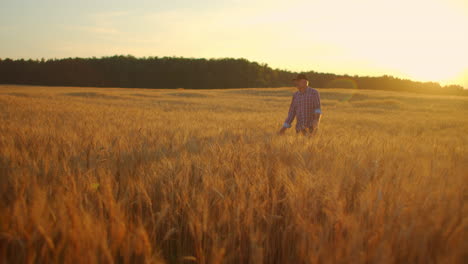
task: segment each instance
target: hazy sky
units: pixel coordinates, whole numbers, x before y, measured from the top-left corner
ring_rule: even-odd
[[[386,74],[418,80],[460,84],[468,88],[468,1],[464,0],[292,0],[285,1],[239,0],[210,0],[206,1],[184,0],[158,1],[152,0],[78,0],[0,0],[0,58],[48,58],[105,56],[117,54],[131,54],[139,57],[148,56],[174,56],[216,58],[223,57],[243,58],[268,64],[273,67],[297,71],[314,71],[366,75],[381,75]]]

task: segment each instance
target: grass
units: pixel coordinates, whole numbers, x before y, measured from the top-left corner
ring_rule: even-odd
[[[324,113],[319,133],[313,138],[298,137],[292,129],[283,137],[275,135],[286,116],[293,89],[179,90],[113,89],[61,87],[0,86],[0,262],[5,263],[462,263],[467,260],[468,214],[467,200],[468,164],[468,99],[464,97],[442,97],[375,91],[329,89],[321,91]]]

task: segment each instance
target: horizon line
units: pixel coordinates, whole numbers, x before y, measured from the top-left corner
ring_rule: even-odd
[[[460,84],[451,83],[442,86],[441,81],[425,81],[407,78],[408,77],[400,77],[388,74],[378,75],[367,75],[351,74],[345,73],[341,74],[329,72],[318,71],[314,70],[300,71],[296,71],[284,68],[274,67],[265,62],[260,62],[243,57],[209,57],[211,58],[203,57],[192,57],[178,56],[174,55],[170,56],[165,55],[163,56],[137,56],[130,54],[115,54],[113,55],[103,55],[99,57],[95,56],[85,57],[75,56],[47,58],[43,57],[39,58],[30,58],[20,57],[14,58],[6,57],[4,58],[0,57],[0,60],[30,60],[37,61],[46,60],[44,61],[52,60],[75,59],[101,59],[111,57],[132,57],[137,59],[156,58],[174,58],[185,59],[208,60],[220,60],[224,59],[245,60],[252,63],[256,63],[260,65],[265,65],[270,68],[274,70],[286,71],[292,73],[303,73],[312,72],[320,74],[329,74],[353,78],[354,77],[372,77],[370,78],[388,77],[397,79],[423,83],[438,83],[441,87],[458,86],[462,87],[464,90],[468,90],[468,88]]]

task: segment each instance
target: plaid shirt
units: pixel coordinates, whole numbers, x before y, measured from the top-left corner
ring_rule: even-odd
[[[294,94],[290,106],[288,116],[285,121],[283,127],[290,128],[293,121],[295,117],[297,117],[296,128],[297,131],[312,127],[313,122],[316,120],[321,113],[321,108],[319,92],[317,90],[310,87],[307,87],[303,93],[299,91]]]

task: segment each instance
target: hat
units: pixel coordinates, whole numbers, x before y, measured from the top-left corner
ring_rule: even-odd
[[[296,78],[292,79],[293,80],[299,80],[303,79],[308,80],[305,74],[298,74]]]

